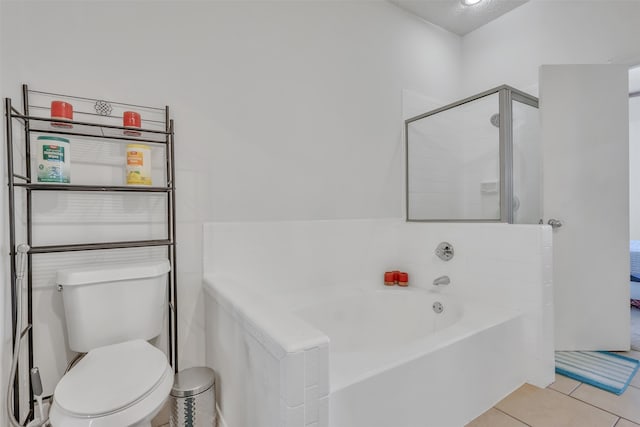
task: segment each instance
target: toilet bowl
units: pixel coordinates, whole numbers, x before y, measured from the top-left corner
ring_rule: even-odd
[[[103,427],[150,426],[150,421],[161,409],[170,392],[173,382],[173,371],[164,353],[147,342],[161,334],[167,307],[167,275],[170,270],[169,260],[164,259],[154,261],[100,265],[85,265],[77,268],[57,271],[56,282],[62,295],[69,348],[73,351],[86,354],[58,383],[55,389],[49,418],[53,427]]]
[[[99,427],[150,426],[152,418],[160,411],[170,392],[173,382],[173,371],[163,352],[143,340],[139,339],[96,348],[88,352],[86,356],[60,380],[56,387],[49,417],[52,427]]]

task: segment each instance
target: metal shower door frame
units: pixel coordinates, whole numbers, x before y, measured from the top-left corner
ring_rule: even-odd
[[[538,98],[507,85],[502,85],[405,120],[404,134],[405,138],[405,221],[410,222],[462,222],[467,223],[482,222],[492,222],[513,223],[513,128],[512,124],[513,114],[513,100],[539,109]],[[498,93],[499,107],[499,156],[500,178],[500,219],[495,220],[475,219],[409,219],[409,141],[408,136],[409,124],[414,122],[483,98]]]

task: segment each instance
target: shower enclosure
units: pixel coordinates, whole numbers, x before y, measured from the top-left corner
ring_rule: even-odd
[[[504,85],[412,118],[405,121],[406,152],[406,220],[413,221],[540,223],[541,217],[541,151],[539,135],[538,99],[511,87]]]

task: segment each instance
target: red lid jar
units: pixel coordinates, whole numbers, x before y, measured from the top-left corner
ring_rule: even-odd
[[[384,275],[384,285],[388,286],[392,286],[395,285],[394,274],[394,272],[385,272]]]
[[[401,286],[408,286],[408,279],[409,281],[408,273],[404,272],[399,272],[398,277],[398,285]]]
[[[51,102],[51,119],[69,120],[73,120],[73,107],[70,103],[63,101],[57,100]],[[73,126],[69,123],[51,122],[51,125],[55,127],[63,127],[70,128]]]

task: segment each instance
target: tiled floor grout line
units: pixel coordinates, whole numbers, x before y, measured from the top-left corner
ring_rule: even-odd
[[[619,418],[616,420],[616,424],[617,424],[620,418],[624,418],[619,414],[617,414],[608,410],[595,405],[589,402],[583,400],[576,397],[571,394],[567,395],[567,396],[575,400],[583,403],[597,409],[612,415]],[[578,389],[581,385],[586,384],[584,383],[580,383],[577,388],[573,390],[572,393]],[[615,423],[614,426],[615,427]]]
[[[498,411],[515,420],[529,427],[533,427],[531,425],[520,419],[494,406],[493,408]]]
[[[582,384],[583,384],[582,382],[578,382],[566,395],[569,396],[571,396],[572,393],[577,390],[578,387]]]

